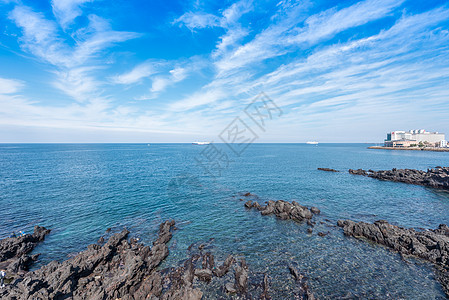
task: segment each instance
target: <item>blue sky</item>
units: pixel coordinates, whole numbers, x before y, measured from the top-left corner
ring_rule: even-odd
[[[0,0],[0,142],[189,142],[199,140],[218,141],[217,135],[261,92],[265,92],[283,111],[283,116],[268,123],[266,132],[259,132],[259,142],[304,142],[311,139],[326,142],[382,142],[387,131],[422,128],[449,133],[449,4],[445,1],[366,0],[362,1],[186,1],[76,0],[30,1]]]

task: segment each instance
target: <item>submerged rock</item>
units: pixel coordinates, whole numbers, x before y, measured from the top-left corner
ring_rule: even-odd
[[[291,265],[288,266],[290,273],[296,282],[297,283],[297,287],[295,293],[295,299],[308,300],[316,300],[315,296],[314,295],[310,289],[308,284],[308,280],[306,276],[299,271],[295,266]]]
[[[356,222],[349,220],[339,220],[337,224],[342,227],[345,235],[356,237],[362,237],[379,244],[384,245],[397,251],[405,255],[413,255],[421,258],[433,263],[438,268],[437,277],[442,285],[448,298],[449,296],[449,227],[442,223],[438,228],[433,230],[417,231],[413,229],[402,228],[391,224],[384,220],[377,221],[372,224],[363,222]]]
[[[406,183],[447,190],[449,190],[449,167],[436,167],[438,168],[429,169],[426,171],[417,170],[413,169],[397,169],[376,171],[370,170],[366,171],[361,169],[355,170],[349,169],[350,174],[366,176],[382,180]]]

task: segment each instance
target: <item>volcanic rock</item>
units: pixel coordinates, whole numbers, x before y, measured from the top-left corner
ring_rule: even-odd
[[[381,180],[389,181],[400,182],[411,184],[420,185],[428,187],[440,189],[449,190],[449,167],[436,167],[438,168],[429,169],[426,171],[411,169],[397,169],[376,171],[370,170],[366,171],[361,169],[355,170],[349,169],[350,174],[366,176],[374,178]]]
[[[342,227],[345,235],[365,238],[379,244],[386,246],[395,250],[404,255],[413,255],[426,260],[434,264],[438,270],[437,277],[442,285],[449,298],[449,227],[442,223],[438,228],[433,230],[417,231],[413,229],[402,228],[391,224],[384,220],[377,221],[372,224],[363,222],[356,222],[349,220],[339,220],[337,224]]]

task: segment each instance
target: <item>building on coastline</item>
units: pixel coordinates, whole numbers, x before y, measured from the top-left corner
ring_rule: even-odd
[[[425,146],[443,148],[447,148],[447,142],[445,139],[445,134],[437,132],[429,132],[423,129],[418,130],[402,131],[394,131],[387,134],[387,138],[384,143],[384,147],[410,147]]]

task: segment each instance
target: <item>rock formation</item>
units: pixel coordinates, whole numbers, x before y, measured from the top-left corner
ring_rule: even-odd
[[[215,264],[215,259],[211,252],[203,252],[206,244],[201,244],[195,248],[193,243],[188,249],[191,253],[189,258],[179,266],[161,270],[157,268],[168,255],[169,251],[167,244],[171,240],[175,221],[166,221],[160,225],[158,237],[153,243],[153,247],[146,246],[133,239],[128,240],[129,231],[125,229],[111,236],[106,243],[89,245],[87,249],[74,257],[63,262],[54,261],[37,270],[16,276],[13,281],[0,290],[0,299],[29,300],[42,299],[115,299],[130,300],[134,299],[185,300],[196,300],[202,298],[203,293],[195,284],[196,280],[208,283],[215,278],[223,277],[222,281],[227,281],[222,290],[232,294],[237,294],[244,298],[252,297],[248,294],[250,274],[249,268],[243,258],[238,262],[231,254],[220,264]],[[5,239],[1,242],[2,248],[2,257],[11,257],[15,252],[18,256],[31,251],[29,247],[4,246],[8,245],[22,245],[14,240]],[[268,281],[269,277],[265,276],[261,284],[260,299],[270,299]],[[33,238],[29,237],[21,240],[28,242],[42,240],[46,233],[45,229],[37,228]],[[224,277],[232,268],[234,272],[233,280],[229,282],[229,276]],[[17,249],[9,252],[4,249]]]
[[[279,218],[284,220],[291,219],[298,222],[311,219],[314,213],[319,214],[320,212],[318,208],[314,207],[310,208],[310,209],[297,203],[296,201],[289,202],[282,200],[273,201],[273,200],[268,201],[265,206],[261,206],[258,202],[249,200],[245,203],[245,207],[249,209],[254,208],[259,210],[262,215],[269,215],[274,214]]]
[[[171,239],[171,230],[174,225],[174,221],[167,221],[160,225],[159,235],[152,248],[140,244],[134,239],[128,242],[127,237],[129,233],[126,229],[114,235],[102,246],[95,244],[89,245],[86,250],[74,257],[61,263],[54,261],[33,272],[28,273],[0,291],[1,298],[10,299],[114,299],[118,298],[127,299],[144,299],[149,295],[159,296],[161,291],[160,275],[154,270],[168,254],[168,248],[166,244]]]
[[[382,220],[374,222],[373,224],[362,222],[357,223],[349,220],[339,220],[337,224],[342,227],[345,235],[356,237],[362,237],[379,244],[384,245],[397,251],[405,255],[413,255],[419,257],[435,264],[437,271],[437,276],[443,287],[449,298],[449,227],[443,224],[434,230],[417,231],[413,229],[407,229],[390,224],[386,221]]]
[[[397,169],[377,171],[370,170],[366,171],[362,169],[355,170],[349,169],[350,174],[366,176],[382,180],[390,181],[401,182],[435,188],[449,190],[449,167],[438,167],[425,171],[410,169]]]
[[[340,172],[336,170],[335,169],[327,168],[317,168],[318,170],[330,172]]]
[[[293,277],[297,284],[297,288],[295,292],[295,299],[308,300],[316,300],[316,299],[313,294],[309,288],[307,280],[307,277],[298,270],[295,266],[291,265],[290,264],[289,269],[290,273]]]
[[[27,271],[32,263],[38,258],[39,254],[28,255],[37,245],[38,243],[43,241],[46,235],[50,233],[50,230],[39,226],[35,226],[33,234],[28,234],[17,237],[6,238],[0,241],[0,264],[2,269],[6,269],[8,273],[15,273]]]

